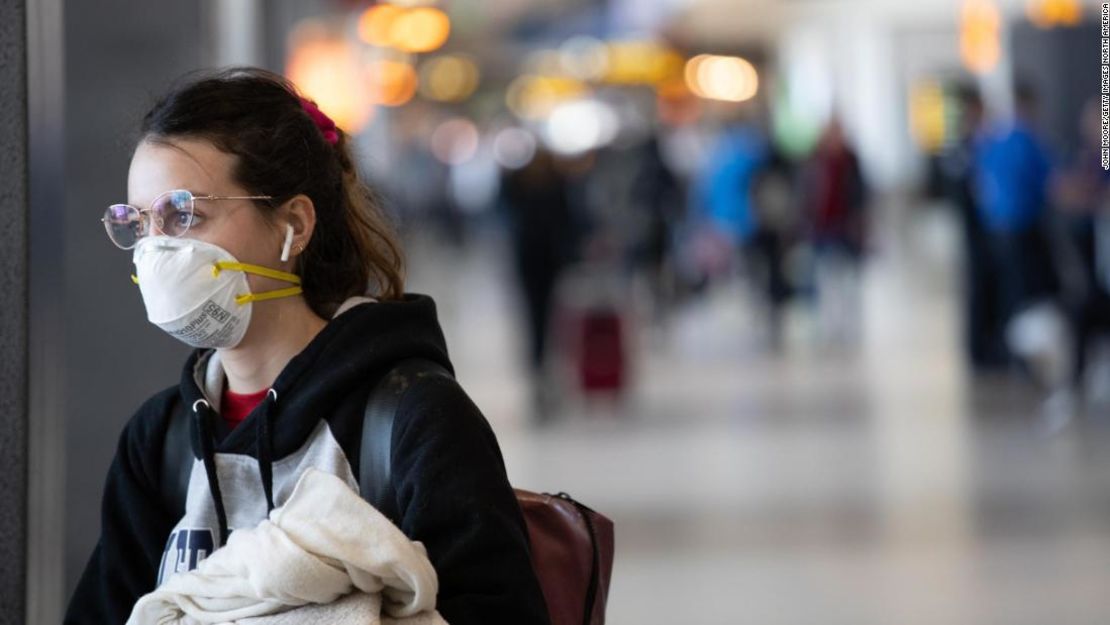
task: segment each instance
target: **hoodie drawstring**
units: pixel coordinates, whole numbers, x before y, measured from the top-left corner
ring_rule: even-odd
[[[229,534],[227,516],[221,493],[217,472],[211,421],[216,415],[206,400],[200,399],[193,403],[194,418],[197,422],[200,447],[210,493],[213,500],[219,526],[220,538],[220,545],[226,544]],[[277,399],[277,392],[271,388],[263,402],[262,411],[256,427],[256,454],[267,505],[267,516],[274,508],[273,490],[272,443],[272,426],[273,414]]]
[[[272,424],[273,410],[276,405],[277,397],[276,391],[270,388],[263,402],[263,411],[257,424],[256,439],[256,455],[258,460],[261,478],[267,504],[267,516],[274,509],[273,496],[272,457]]]
[[[198,426],[196,430],[200,438],[200,446],[210,493],[213,500],[219,527],[219,545],[226,544],[229,534],[227,516],[221,494],[217,473],[211,428],[211,420],[214,414],[206,400],[201,399],[193,403],[194,417]]]

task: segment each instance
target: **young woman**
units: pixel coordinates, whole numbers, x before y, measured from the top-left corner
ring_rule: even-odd
[[[134,253],[136,278],[150,321],[194,348],[179,383],[146,400],[124,428],[104,491],[101,536],[69,606],[66,623],[124,623],[137,599],[176,571],[189,570],[225,542],[231,530],[255,526],[287,498],[301,473],[312,467],[358,483],[360,439],[367,398],[376,382],[402,360],[420,357],[451,367],[432,299],[403,292],[402,253],[370,190],[360,181],[344,133],[281,77],[261,70],[239,68],[196,80],[171,91],[146,114],[128,175],[128,204],[111,205],[103,220],[113,243]],[[527,533],[493,433],[477,408],[452,379],[433,375],[413,382],[398,403],[392,435],[390,495],[396,523],[409,538],[423,543],[439,577],[438,611],[450,623],[547,623],[545,603],[530,562]],[[175,409],[189,416],[192,470],[183,514],[167,505],[160,485],[167,426]]]

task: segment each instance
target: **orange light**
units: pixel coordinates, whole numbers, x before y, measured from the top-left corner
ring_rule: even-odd
[[[524,119],[542,119],[547,117],[557,104],[577,97],[589,91],[585,84],[573,79],[562,77],[530,75],[526,74],[518,77],[510,84],[506,92],[506,104],[513,113]]]
[[[684,70],[685,83],[691,92],[700,97],[705,97],[700,88],[698,77],[698,69],[703,62],[711,56],[706,54],[702,54],[689,59],[685,65]]]
[[[651,41],[625,41],[609,43],[607,62],[603,81],[614,84],[659,84],[682,74],[683,60],[678,53],[666,47]]]
[[[391,45],[401,50],[416,53],[430,52],[442,47],[450,35],[450,21],[445,12],[433,7],[421,7],[404,11],[394,19],[390,27],[390,35]]]
[[[699,55],[687,61],[684,72],[686,84],[693,93],[702,98],[732,102],[741,102],[751,99],[758,92],[759,82],[758,73],[750,62],[739,57],[708,55]]]
[[[960,51],[962,61],[970,71],[981,74],[989,72],[998,64],[1001,54],[999,38],[1000,14],[996,5],[990,0],[966,0],[961,10],[960,33]]]
[[[935,154],[942,148],[948,131],[945,115],[945,103],[943,90],[935,80],[926,80],[914,85],[911,90],[909,101],[909,117],[911,134],[919,146],[928,153]]]
[[[290,52],[287,60],[285,74],[305,96],[315,101],[320,109],[345,131],[352,134],[359,132],[371,120],[373,108],[365,89],[358,86],[361,72],[354,47],[342,38],[329,35],[312,25],[312,27],[295,30],[290,43]]]
[[[367,68],[367,81],[370,87],[370,97],[375,103],[393,107],[400,106],[411,100],[415,93],[418,82],[416,72],[410,64],[394,60],[383,59],[371,62]]]
[[[1083,17],[1083,8],[1079,0],[1030,0],[1026,5],[1026,15],[1033,24],[1041,28],[1051,28],[1057,26],[1074,26],[1079,24]]]
[[[430,59],[421,65],[420,72],[420,91],[423,96],[433,100],[447,102],[459,102],[468,98],[478,86],[480,75],[477,65],[469,58],[462,56],[445,55]]]
[[[368,8],[360,15],[357,26],[358,37],[366,43],[377,46],[386,47],[392,45],[392,29],[397,18],[405,12],[402,8],[389,4],[378,4]]]

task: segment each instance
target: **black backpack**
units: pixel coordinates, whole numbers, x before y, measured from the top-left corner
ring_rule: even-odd
[[[542,494],[516,489],[516,495],[528,528],[533,566],[545,597],[552,625],[603,625],[614,554],[614,530],[612,521],[563,493]],[[394,417],[403,392],[418,377],[433,375],[455,380],[446,369],[433,361],[415,358],[401,362],[385,375],[369,394],[365,411],[360,449],[360,496],[389,518],[397,519],[393,497],[388,497],[391,475],[391,442]],[[163,449],[161,492],[167,509],[183,516],[192,465],[189,420],[179,402],[171,412]]]

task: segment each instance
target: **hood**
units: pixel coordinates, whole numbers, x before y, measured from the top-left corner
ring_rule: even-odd
[[[368,389],[381,376],[403,359],[418,357],[433,360],[452,371],[443,334],[438,321],[435,303],[431,297],[419,294],[406,294],[402,300],[380,302],[364,298],[353,298],[344,304],[319,334],[281,372],[271,387],[272,395],[276,395],[273,423],[275,427],[274,450],[279,458],[297,449],[323,416],[330,413],[356,386]],[[182,398],[187,408],[203,398],[217,412],[226,378],[215,349],[200,349],[193,352],[185,365],[180,383]],[[256,409],[242,425],[231,432],[218,446],[218,450],[233,453],[251,453],[254,445],[249,436],[250,422],[258,416]]]
[[[210,489],[221,523],[221,542],[226,539],[226,522],[214,461],[215,452],[246,454],[258,459],[267,500],[272,510],[272,463],[298,449],[325,416],[330,414],[357,389],[369,390],[379,378],[403,360],[416,357],[433,360],[453,372],[432,297],[407,293],[401,300],[377,301],[366,298],[353,298],[344,303],[324,328],[282,371],[272,385],[266,398],[240,425],[217,443],[213,433],[217,431],[219,402],[226,378],[216,349],[195,349],[185,364],[179,387],[184,405],[194,422],[192,442],[194,456],[204,462]]]

